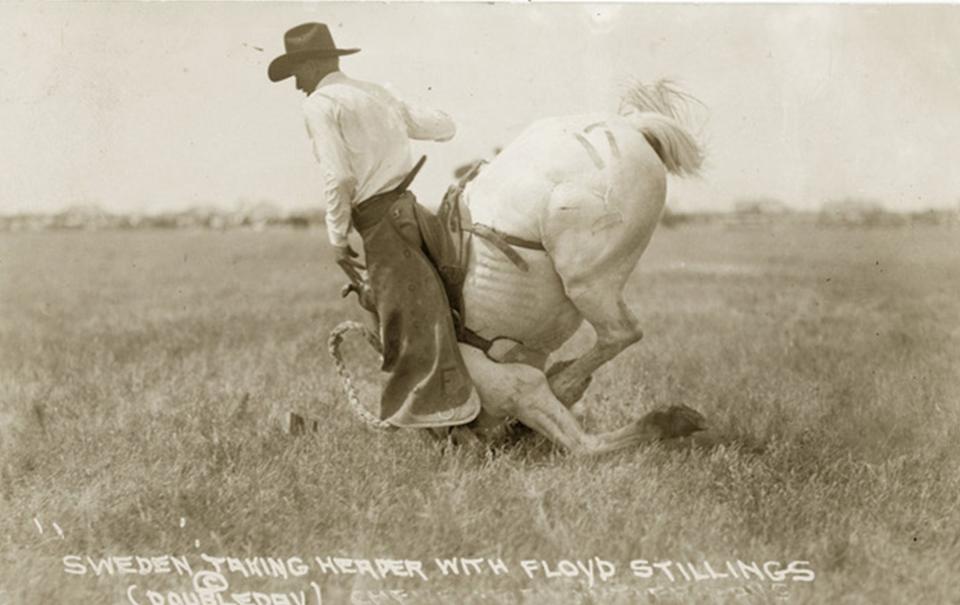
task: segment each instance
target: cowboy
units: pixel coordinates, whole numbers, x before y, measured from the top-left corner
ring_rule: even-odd
[[[360,295],[361,303],[378,317],[383,353],[383,370],[390,373],[381,396],[380,417],[396,427],[440,427],[466,424],[480,412],[480,402],[462,359],[448,299],[436,269],[424,253],[421,233],[427,213],[407,187],[424,161],[413,166],[409,139],[447,141],[455,135],[455,125],[446,114],[404,103],[379,85],[350,78],[339,70],[339,57],[360,51],[355,48],[337,48],[325,23],[306,23],[287,31],[284,38],[286,52],[270,63],[267,76],[275,83],[294,75],[297,88],[307,95],[303,108],[313,149],[323,174],[327,232],[338,262]],[[359,272],[364,268],[347,241],[351,227],[358,231],[363,243],[367,280]]]

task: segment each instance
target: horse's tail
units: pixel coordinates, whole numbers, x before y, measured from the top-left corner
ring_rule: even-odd
[[[704,154],[700,144],[684,125],[684,114],[689,102],[697,100],[666,80],[659,80],[651,85],[635,82],[628,89],[621,100],[619,114],[630,119],[654,149],[669,172],[681,176],[697,174],[703,162]]]

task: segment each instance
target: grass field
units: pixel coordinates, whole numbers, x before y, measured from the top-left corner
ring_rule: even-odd
[[[415,432],[373,433],[364,429],[344,404],[324,344],[332,326],[359,313],[336,295],[342,281],[320,232],[73,232],[0,235],[0,603],[127,603],[130,585],[138,603],[152,603],[145,591],[190,593],[192,579],[178,574],[78,576],[67,572],[63,557],[183,555],[202,568],[201,553],[237,557],[302,557],[311,569],[305,577],[244,579],[240,572],[225,573],[231,592],[298,592],[315,580],[325,603],[664,603],[958,603],[960,591],[960,232],[939,227],[867,231],[791,226],[744,230],[696,226],[659,230],[628,287],[628,299],[641,318],[646,338],[597,374],[584,402],[584,422],[590,430],[612,428],[656,406],[683,402],[707,415],[714,446],[652,446],[592,460],[564,456],[533,435],[484,452],[429,440]],[[804,561],[816,574],[813,582],[765,577],[685,579],[673,562],[674,578],[629,566],[640,560],[690,563],[725,571],[727,562]],[[324,574],[313,558],[330,556],[420,560],[428,579]],[[520,561],[538,559],[559,570],[561,559],[586,565],[593,556],[614,563],[617,574],[590,587],[583,577],[546,577],[542,566],[529,579]],[[442,577],[433,559],[444,557],[502,559],[509,572]],[[291,408],[322,420],[318,434],[292,438],[279,431],[278,418]],[[352,348],[354,364],[375,362],[359,345]]]

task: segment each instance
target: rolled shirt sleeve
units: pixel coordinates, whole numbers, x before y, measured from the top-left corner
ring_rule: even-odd
[[[330,243],[336,246],[343,246],[347,245],[351,219],[352,200],[356,190],[357,180],[353,174],[348,160],[343,153],[344,145],[338,122],[339,108],[335,101],[322,98],[303,105],[307,128],[310,136],[315,157],[319,164],[323,175],[323,193],[325,200],[325,217]]]
[[[406,102],[400,101],[401,112],[407,127],[408,136],[412,139],[421,140],[429,140],[444,142],[453,138],[456,132],[456,124],[444,111],[416,106]]]

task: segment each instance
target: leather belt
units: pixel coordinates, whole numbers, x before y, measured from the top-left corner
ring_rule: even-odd
[[[412,169],[394,189],[373,196],[353,207],[351,216],[354,228],[361,232],[371,228],[379,222],[402,193],[406,191],[426,161],[426,156],[422,156]]]

